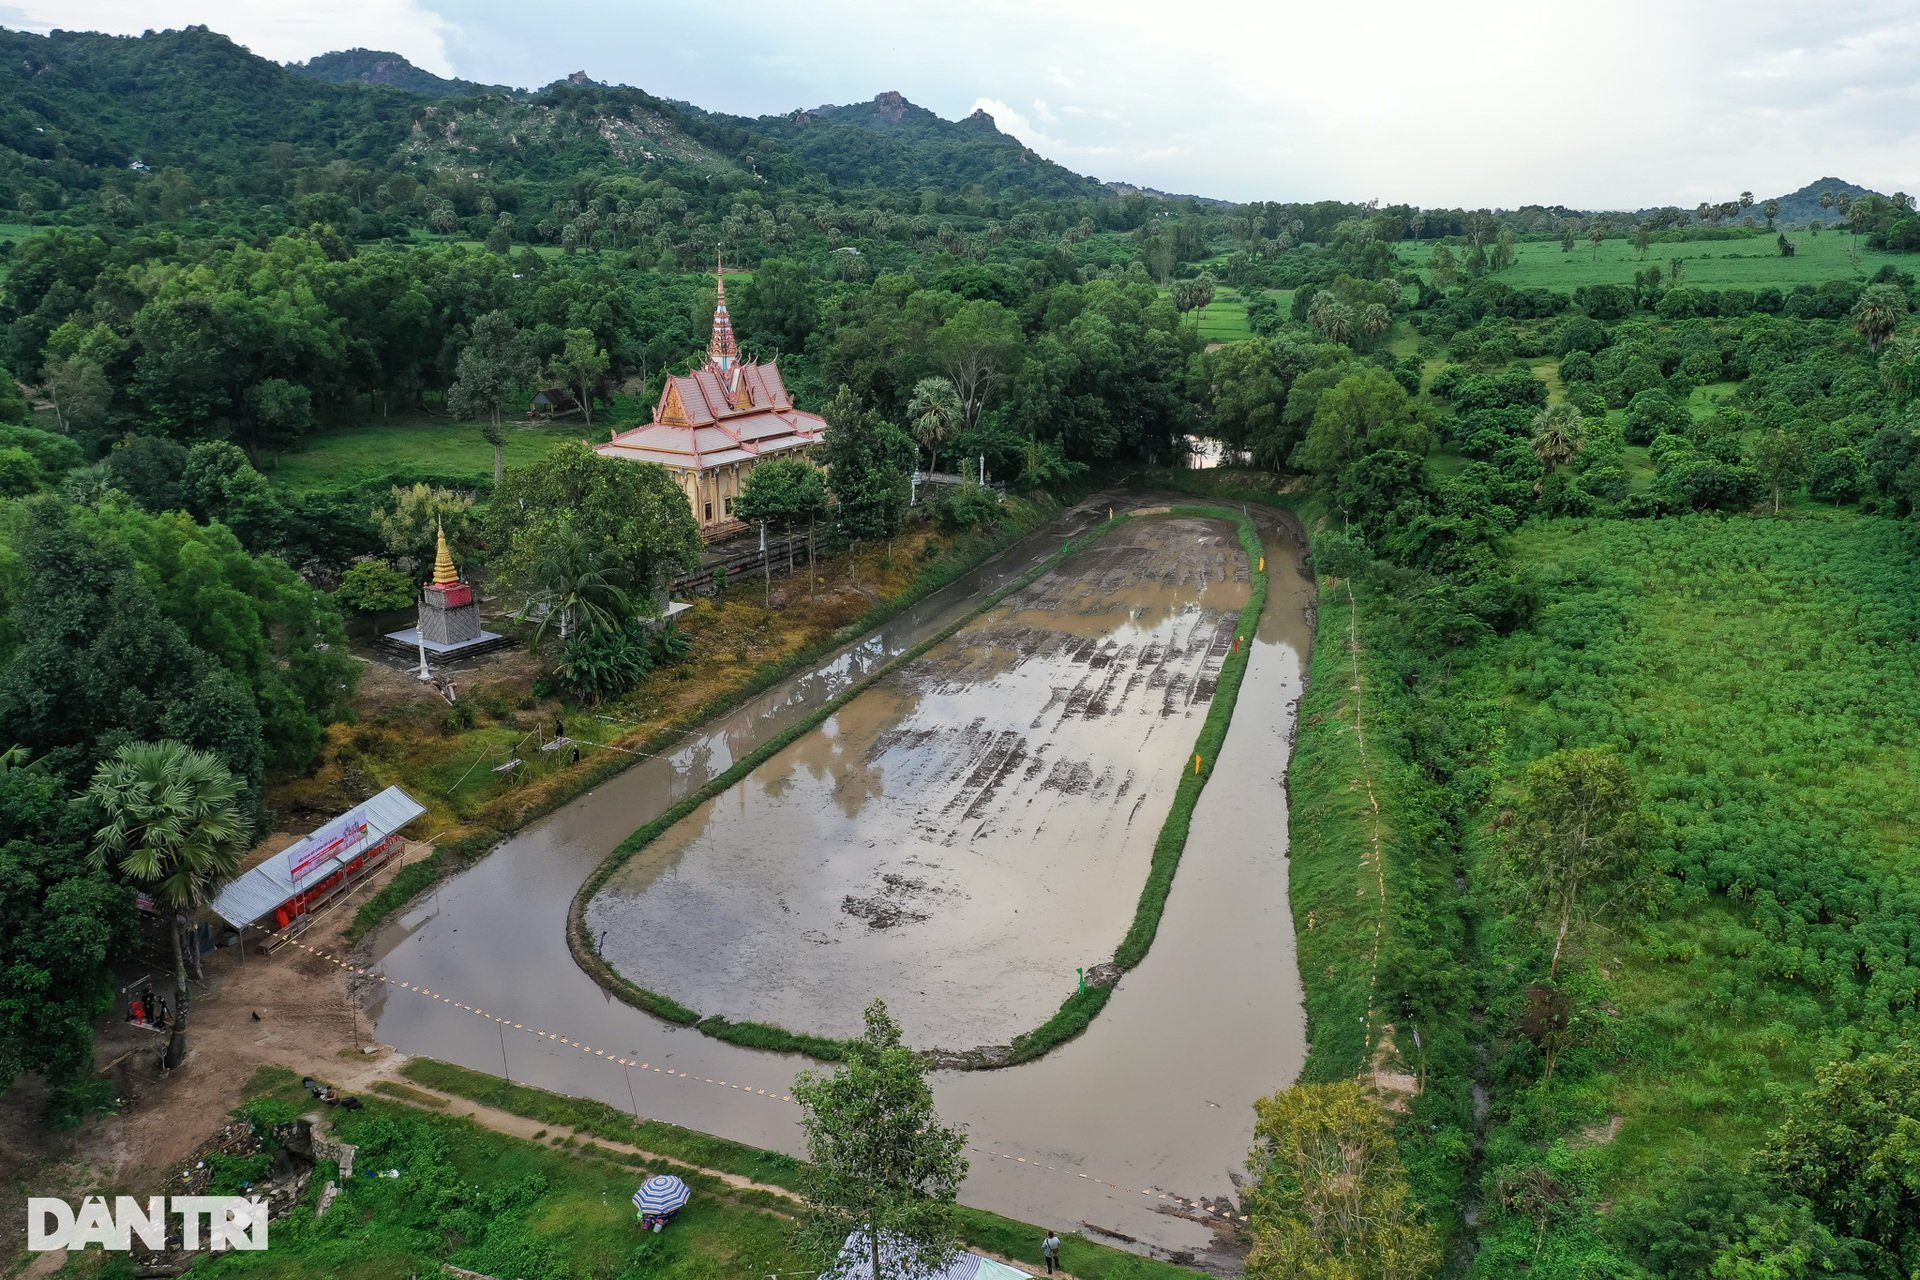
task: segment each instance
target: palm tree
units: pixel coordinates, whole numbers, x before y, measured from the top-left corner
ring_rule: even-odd
[[[1780,212],[1780,202],[1776,199],[1769,199],[1761,206],[1765,216],[1767,229],[1773,229],[1775,220]]]
[[[592,631],[621,628],[632,615],[632,604],[624,590],[612,583],[604,554],[563,517],[537,540],[538,552],[527,569],[531,583],[544,599],[547,609],[532,638],[531,647],[538,649],[549,625],[558,620],[563,642],[578,621]]]
[[[193,913],[211,901],[215,890],[232,876],[250,842],[252,825],[242,808],[243,785],[215,755],[172,740],[155,743],[128,743],[98,767],[87,795],[107,817],[107,824],[97,831],[89,859],[97,871],[115,859],[119,873],[143,885],[159,905],[172,913],[171,941],[175,981],[174,1015],[164,1061],[169,1068],[178,1066],[185,1055],[189,997],[182,931]]]
[[[4,750],[0,750],[0,776],[12,770],[24,768],[31,758],[31,750],[25,746],[16,744]]]
[[[1869,342],[1870,349],[1876,352],[1895,331],[1907,312],[1907,301],[1904,293],[1899,286],[1891,284],[1875,284],[1866,289],[1853,309],[1851,316],[1855,329]]]
[[[1532,422],[1531,448],[1550,477],[1559,466],[1574,460],[1583,450],[1586,443],[1584,420],[1576,408],[1568,404],[1548,406],[1537,414]],[[1540,492],[1541,484],[1536,484],[1536,495]]]
[[[908,404],[908,415],[912,432],[916,439],[929,453],[929,471],[937,471],[937,451],[951,439],[957,426],[963,419],[963,409],[953,382],[944,377],[935,376],[921,379],[914,386]]]
[[[1376,302],[1367,305],[1360,313],[1358,323],[1360,329],[1370,344],[1375,342],[1391,328],[1393,319],[1390,309],[1384,305]]]

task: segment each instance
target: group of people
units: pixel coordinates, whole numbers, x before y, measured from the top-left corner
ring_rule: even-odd
[[[363,1105],[359,1099],[341,1095],[336,1089],[310,1076],[301,1078],[303,1087],[318,1100],[329,1106],[339,1106],[349,1110],[360,1110]]]
[[[162,1030],[168,1026],[170,1017],[167,1002],[163,997],[157,998],[151,986],[144,986],[130,1001],[127,1020],[138,1025]]]

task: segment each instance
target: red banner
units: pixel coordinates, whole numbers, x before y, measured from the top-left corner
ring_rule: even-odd
[[[316,838],[319,842],[290,867],[290,874],[297,879],[367,834],[368,824],[363,820],[357,820],[327,839]]]

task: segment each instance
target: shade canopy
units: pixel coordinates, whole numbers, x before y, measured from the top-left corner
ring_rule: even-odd
[[[691,1191],[685,1182],[677,1177],[669,1175],[656,1175],[645,1182],[635,1193],[632,1199],[635,1206],[642,1214],[657,1214],[674,1212],[685,1206],[691,1198]]]

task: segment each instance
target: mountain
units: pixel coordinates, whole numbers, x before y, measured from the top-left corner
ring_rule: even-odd
[[[990,115],[979,109],[961,121],[949,121],[913,103],[896,91],[887,91],[867,103],[823,106],[753,121],[759,131],[782,142],[803,165],[838,185],[962,189],[978,185],[991,192],[1012,190],[1049,198],[1103,195],[1101,185],[1038,155],[1018,140],[1000,131]]]
[[[257,185],[264,165],[282,172],[345,160],[365,170],[421,173],[422,166],[493,180],[561,188],[582,174],[609,173],[668,179],[684,189],[715,180],[788,188],[874,187],[1052,198],[1111,198],[1100,185],[1040,156],[999,129],[984,111],[950,122],[892,92],[861,104],[825,107],[752,121],[574,75],[532,93],[433,76],[395,54],[352,48],[290,67],[262,59],[203,25],[133,37],[64,32],[43,36],[0,29],[0,152],[0,185],[39,191],[41,207],[55,209],[71,193],[98,189],[115,170],[179,168],[203,196],[233,195]]]
[[[1823,177],[1789,194],[1777,197],[1781,207],[1776,219],[1776,225],[1801,226],[1816,220],[1831,224],[1839,216],[1835,211],[1822,208],[1819,201],[1822,194],[1829,191],[1854,197],[1877,193],[1859,185],[1832,177]],[[1765,203],[1762,199],[1755,207]]]
[[[381,85],[428,97],[454,97],[513,92],[504,86],[484,85],[468,80],[443,78],[415,66],[403,56],[396,53],[356,48],[319,55],[303,63],[285,64],[291,72],[329,83]]]

